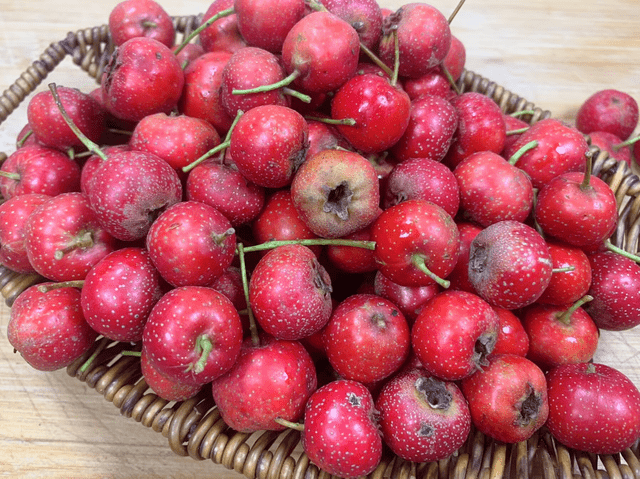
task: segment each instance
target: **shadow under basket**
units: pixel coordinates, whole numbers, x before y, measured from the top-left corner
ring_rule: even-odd
[[[179,403],[169,402],[160,398],[149,389],[141,374],[139,358],[120,354],[124,349],[131,350],[131,346],[102,338],[97,340],[93,348],[67,368],[67,373],[90,386],[121,410],[121,414],[157,431],[168,439],[169,446],[176,454],[200,460],[210,460],[238,473],[238,477],[273,479],[309,479],[334,477],[320,470],[310,462],[300,445],[300,433],[296,431],[244,433],[238,433],[225,424],[215,406],[208,387],[192,399]],[[616,455],[599,456],[566,448],[558,442],[543,428],[527,441],[510,445],[498,442],[472,429],[466,444],[449,458],[437,462],[417,464],[405,461],[387,452],[379,466],[368,478],[468,478],[640,478],[639,443]],[[103,25],[68,34],[64,40],[50,45],[45,51],[0,98],[0,124],[4,121],[67,55],[91,77],[99,79],[113,49],[107,26]],[[593,173],[606,181],[614,192],[618,201],[620,218],[611,243],[637,254],[640,223],[640,180],[626,163],[617,161],[592,146]],[[493,82],[472,72],[465,71],[457,84],[461,92],[473,91],[486,95],[496,102],[506,114],[529,109],[534,112],[521,117],[531,124],[552,115]],[[0,266],[0,290],[8,307],[23,290],[44,279],[36,275],[18,274]],[[176,29],[183,39],[200,24],[201,16],[173,17]],[[7,157],[0,153],[0,162]]]

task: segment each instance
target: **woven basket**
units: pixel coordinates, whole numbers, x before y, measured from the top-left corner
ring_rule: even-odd
[[[207,388],[194,398],[180,403],[167,402],[151,392],[142,376],[138,357],[120,355],[124,349],[131,350],[131,346],[99,338],[92,349],[67,368],[67,373],[90,386],[120,409],[122,416],[132,418],[168,438],[169,446],[176,454],[200,460],[210,460],[251,479],[326,479],[332,477],[311,464],[299,445],[299,431],[239,433],[229,428],[220,417]],[[574,478],[640,478],[640,447],[639,443],[617,455],[598,456],[569,449],[561,445],[543,428],[527,441],[515,444],[503,444],[472,430],[465,445],[449,458],[437,462],[417,464],[405,461],[387,453],[380,465],[369,477],[402,479],[417,478]],[[64,40],[50,45],[45,51],[0,98],[0,124],[5,120],[66,56],[92,77],[99,79],[113,49],[107,25],[71,32]],[[640,222],[640,180],[626,163],[617,162],[595,147],[591,147],[593,173],[607,182],[616,195],[620,211],[620,219],[612,243],[634,253],[639,250]],[[552,115],[493,82],[466,70],[459,81],[459,90],[478,92],[490,97],[507,113],[529,109],[535,112],[522,118],[531,124]],[[0,291],[9,307],[22,291],[43,279],[37,275],[18,274],[0,266]],[[184,38],[200,24],[201,16],[174,17],[175,28]],[[0,153],[0,162],[7,157]]]

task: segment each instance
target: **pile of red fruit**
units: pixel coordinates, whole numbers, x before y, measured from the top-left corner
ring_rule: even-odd
[[[312,462],[332,474],[350,478],[371,473],[380,462],[384,444],[403,459],[422,463],[447,458],[464,444],[472,427],[507,444],[525,440],[544,425],[563,445],[597,454],[612,454],[631,446],[640,436],[640,392],[622,373],[592,361],[601,329],[626,330],[640,324],[640,267],[638,258],[611,245],[619,214],[614,192],[602,179],[592,175],[588,140],[625,161],[632,162],[633,133],[638,123],[638,105],[628,94],[614,90],[600,91],[582,105],[574,127],[549,118],[531,125],[515,114],[507,115],[486,95],[456,90],[465,62],[465,48],[451,33],[448,18],[427,3],[409,3],[394,12],[381,9],[375,0],[288,0],[276,8],[261,0],[215,0],[203,17],[202,27],[178,46],[172,20],[154,0],[126,0],[115,7],[108,23],[116,47],[96,91],[88,93],[52,84],[28,103],[28,122],[0,171],[0,262],[11,271],[40,274],[45,280],[19,294],[12,308],[8,336],[15,349],[37,370],[57,370],[80,358],[100,336],[139,347],[143,377],[156,395],[179,402],[208,387],[225,422],[239,432],[301,428],[302,445]]]

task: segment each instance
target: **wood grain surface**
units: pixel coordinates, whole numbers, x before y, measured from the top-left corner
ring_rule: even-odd
[[[513,2],[490,0],[468,0],[453,22],[452,31],[466,46],[468,68],[519,94],[562,119],[571,122],[580,104],[598,89],[613,88],[628,92],[640,101],[640,23],[637,0],[533,0]],[[3,304],[0,311],[0,477],[21,478],[177,478],[210,477],[228,479],[241,477],[208,461],[201,462],[177,456],[169,449],[165,437],[129,419],[123,418],[114,406],[85,384],[68,376],[65,371],[46,373],[34,371],[13,351],[6,338],[9,310]],[[67,32],[105,23],[110,11],[117,2],[89,2],[77,0],[0,0],[0,91],[6,89],[50,43],[64,38]],[[640,387],[640,329],[620,333],[603,333],[596,360],[619,368]],[[67,58],[47,79],[60,85],[74,86],[87,91],[97,86]],[[9,153],[14,150],[15,137],[26,121],[24,103],[0,128],[0,150]],[[172,15],[185,15],[204,12],[210,6],[207,2],[165,0],[159,3]],[[455,8],[456,0],[437,0],[430,3],[448,15]],[[381,0],[380,5],[394,9],[401,4],[396,0]]]

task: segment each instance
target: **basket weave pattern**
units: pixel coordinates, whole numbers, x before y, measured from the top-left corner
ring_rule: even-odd
[[[300,449],[300,432],[294,430],[282,432],[238,433],[225,424],[215,406],[207,387],[194,398],[181,403],[169,402],[160,398],[150,390],[141,374],[139,358],[121,355],[123,349],[131,350],[131,345],[125,345],[102,338],[97,341],[92,349],[67,368],[67,373],[90,386],[120,409],[121,414],[151,428],[168,439],[169,446],[176,454],[200,460],[210,460],[251,479],[312,479],[333,477],[319,470]],[[411,463],[389,454],[384,457],[379,467],[367,477],[372,479],[447,478],[482,479],[545,477],[550,478],[640,478],[640,447],[638,443],[619,454],[611,456],[598,456],[568,449],[560,444],[543,428],[527,441],[515,444],[499,443],[473,430],[464,446],[451,457],[438,462],[419,464]],[[45,51],[0,97],[0,123],[6,120],[27,96],[36,90],[49,73],[68,56],[91,77],[99,79],[113,49],[107,26],[103,25],[67,34],[66,38],[49,46]],[[618,227],[612,239],[614,244],[630,252],[638,253],[640,232],[640,180],[625,162],[619,162],[592,146],[593,173],[607,182],[616,195],[620,213]],[[521,118],[531,124],[551,116],[551,112],[543,110],[493,82],[472,72],[465,71],[459,81],[459,90],[482,93],[495,101],[506,114],[531,109],[534,113]],[[37,275],[18,274],[0,266],[0,292],[9,306],[22,291],[43,279]],[[184,38],[200,24],[201,16],[174,17],[175,28]],[[6,160],[6,154],[0,152],[0,161]]]

